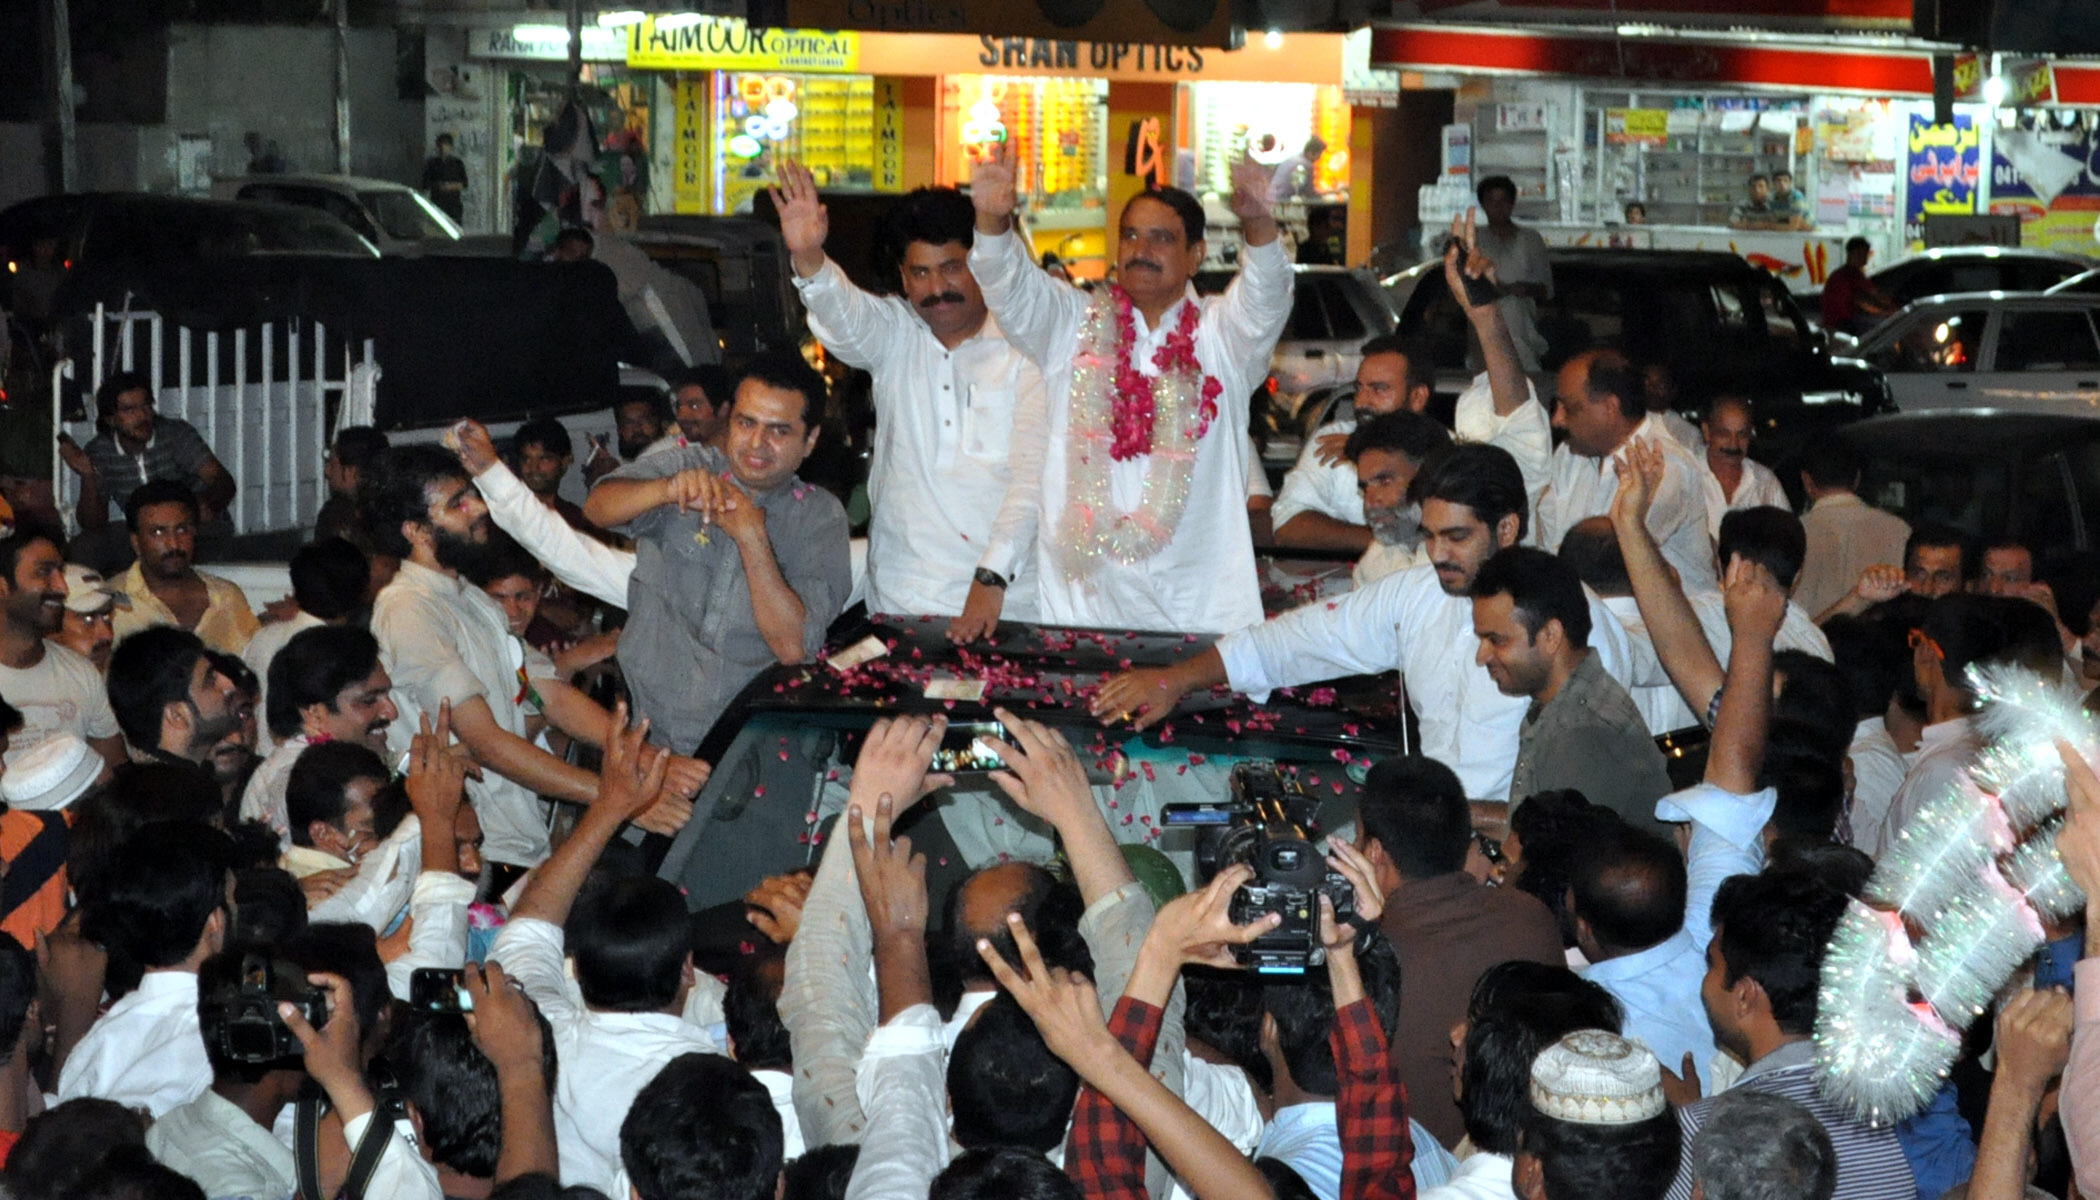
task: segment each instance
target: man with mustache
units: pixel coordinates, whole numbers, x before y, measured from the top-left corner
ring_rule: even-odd
[[[1724,395],[1713,398],[1700,425],[1703,437],[1705,469],[1702,476],[1710,537],[1718,538],[1721,521],[1728,512],[1768,506],[1791,510],[1788,498],[1776,475],[1767,467],[1747,457],[1755,432],[1749,401],[1741,397]]]
[[[240,588],[232,582],[197,570],[194,565],[200,512],[197,498],[184,484],[171,480],[154,480],[135,489],[125,504],[125,515],[137,561],[112,586],[129,598],[129,608],[120,606],[112,623],[117,640],[154,625],[169,625],[195,633],[210,649],[238,655],[261,626]]]
[[[791,161],[783,164],[773,196],[813,332],[838,359],[873,373],[876,422],[868,485],[871,506],[866,591],[869,612],[951,616],[950,634],[960,641],[988,636],[1001,616],[1031,622],[1036,616],[1033,556],[1046,415],[1043,373],[1009,341],[990,313],[968,263],[975,219],[971,202],[953,188],[921,188],[894,205],[886,223],[898,251],[899,295],[880,298],[859,290],[824,252],[829,220],[809,170]]]
[[[1003,153],[978,161],[971,181],[977,228],[968,262],[1000,327],[1045,373],[1049,420],[1038,496],[1044,529],[1036,545],[1040,619],[1054,625],[1219,633],[1260,619],[1262,612],[1248,516],[1247,400],[1263,379],[1293,301],[1290,263],[1267,199],[1268,171],[1249,160],[1234,167],[1231,205],[1246,241],[1238,276],[1222,296],[1198,298],[1189,280],[1207,257],[1202,203],[1179,188],[1150,188],[1126,202],[1117,228],[1117,286],[1088,294],[1047,276],[1011,225],[1017,201],[1015,168]]]
[[[5,742],[5,763],[12,769],[26,753],[65,732],[80,736],[112,766],[125,761],[124,746],[97,667],[84,656],[51,639],[60,632],[69,595],[64,559],[57,545],[45,535],[17,533],[0,540],[0,694],[21,713],[22,727]]]
[[[398,746],[390,746],[389,735],[400,715],[392,697],[393,682],[381,662],[379,644],[370,632],[345,625],[322,624],[297,632],[268,663],[263,718],[274,740],[273,749],[250,778],[241,800],[240,817],[268,824],[284,843],[290,836],[285,802],[290,769],[305,748],[323,742],[350,742],[362,745],[390,761],[408,744],[405,735]]]

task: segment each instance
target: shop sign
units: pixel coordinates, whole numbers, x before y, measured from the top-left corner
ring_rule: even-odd
[[[630,28],[624,56],[628,66],[640,69],[673,70],[727,69],[796,72],[857,72],[859,65],[859,39],[856,33],[797,28],[756,28],[736,17],[703,17],[696,23],[661,29],[653,16]]]
[[[673,207],[677,213],[702,213],[706,211],[706,149],[709,141],[706,118],[705,85],[704,81],[680,79],[673,84],[674,121],[673,172]]]
[[[1909,115],[1908,166],[1906,196],[1905,239],[1914,242],[1922,239],[1924,218],[1931,214],[1967,214],[1975,212],[1978,186],[1981,178],[1981,128],[1968,113],[1955,113],[1952,125],[1933,125],[1929,116],[1914,113]]]
[[[1469,176],[1471,171],[1471,125],[1464,123],[1442,126],[1441,147],[1441,175],[1460,178]]]
[[[2020,127],[1997,130],[1993,135],[1991,213],[2018,217],[2021,225],[2021,245],[2086,254],[2092,247],[2095,228],[2100,228],[2100,137],[2082,121],[2068,129],[2058,129],[2046,114],[2022,115]]]
[[[2006,108],[2053,104],[2057,100],[2053,64],[2048,59],[2021,59],[2000,56],[1999,77],[2005,85],[2005,92],[2000,104]],[[1965,53],[1955,56],[1954,89],[1957,100],[1983,101],[1984,84],[1989,74],[1987,60],[1977,54]]]
[[[876,158],[874,180],[876,190],[888,192],[904,191],[904,107],[901,81],[894,77],[880,77],[875,80],[873,97]]]
[[[1232,49],[1242,41],[1242,32],[1233,24],[1231,0],[1039,0],[777,0],[783,24],[809,28],[863,30],[896,33],[973,34],[1161,46],[1197,45]]]
[[[1613,108],[1606,110],[1606,140],[1609,144],[1622,145],[1646,144],[1659,147],[1667,144],[1670,134],[1670,110]]]
[[[467,52],[470,58],[548,61],[566,62],[569,56],[569,37],[567,28],[557,25],[519,25],[499,28],[475,28],[469,30]],[[621,62],[627,55],[626,39],[622,31],[586,24],[582,29],[582,59],[594,62]]]
[[[1143,180],[1148,187],[1164,187],[1167,183],[1167,167],[1161,140],[1161,123],[1158,117],[1144,117],[1131,123],[1125,154],[1124,174]]]
[[[1498,104],[1496,110],[1496,132],[1543,132],[1546,127],[1546,106],[1542,103]]]

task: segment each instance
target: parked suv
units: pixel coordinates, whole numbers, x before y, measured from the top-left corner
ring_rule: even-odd
[[[1875,327],[1851,352],[1881,373],[1894,406],[1904,411],[1953,408],[2007,410],[2040,413],[2072,411],[2090,414],[2100,405],[2100,295],[1975,293],[1937,296],[1913,304]]]

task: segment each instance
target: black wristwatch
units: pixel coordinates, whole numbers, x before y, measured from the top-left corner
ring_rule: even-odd
[[[1009,579],[987,568],[980,567],[975,570],[973,577],[975,582],[984,586],[1003,590],[1009,585]]]

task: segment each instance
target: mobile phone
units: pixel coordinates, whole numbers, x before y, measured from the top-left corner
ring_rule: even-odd
[[[453,968],[418,968],[412,972],[410,982],[410,1006],[417,1011],[445,1013],[465,1013],[473,1011],[472,997],[462,984],[463,970]]]
[[[1007,769],[1000,749],[1006,735],[1003,724],[996,722],[951,724],[944,733],[941,745],[934,754],[929,768],[933,772],[955,774],[978,774]]]

